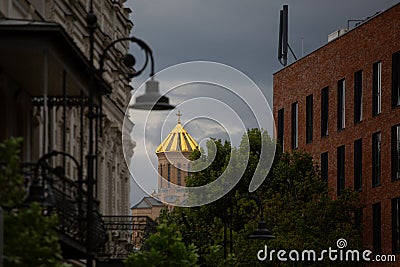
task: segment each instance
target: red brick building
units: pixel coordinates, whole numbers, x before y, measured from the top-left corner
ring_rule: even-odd
[[[301,149],[310,152],[320,166],[323,179],[327,179],[329,187],[338,195],[344,186],[359,191],[364,207],[361,214],[364,227],[363,240],[365,248],[384,254],[400,254],[400,3],[368,19],[353,29],[341,31],[346,32],[313,52],[274,74],[274,114],[278,132],[278,138],[283,144],[284,150]]]

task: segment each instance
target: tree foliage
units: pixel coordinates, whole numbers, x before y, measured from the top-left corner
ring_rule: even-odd
[[[343,238],[347,240],[347,249],[361,249],[361,233],[354,221],[354,214],[360,206],[357,194],[349,190],[345,190],[335,200],[329,190],[326,182],[322,180],[319,172],[309,154],[297,151],[292,154],[283,154],[277,162],[268,181],[268,185],[264,189],[264,203],[268,216],[268,220],[277,239],[269,241],[269,246],[289,251],[294,249],[299,251],[306,250],[314,250],[318,253],[330,247],[337,248],[336,243],[338,239]],[[323,266],[346,266],[345,262],[330,262],[326,259]],[[348,266],[354,266],[356,262],[350,262]],[[314,266],[322,265],[320,262]]]
[[[262,219],[258,211],[256,202],[248,197],[248,187],[259,160],[260,156],[261,145],[273,146],[274,142],[268,138],[267,144],[261,144],[261,135],[268,135],[264,130],[252,129],[247,132],[238,148],[231,148],[230,143],[219,140],[213,140],[217,151],[215,159],[209,167],[202,171],[193,174],[185,180],[188,186],[203,185],[217,179],[226,169],[230,159],[236,158],[235,164],[239,166],[244,155],[241,151],[249,151],[249,160],[242,178],[232,191],[220,199],[210,204],[191,208],[182,208],[176,207],[173,211],[162,216],[162,220],[173,227],[182,234],[183,240],[186,244],[195,244],[198,249],[200,266],[265,266],[266,263],[257,261],[257,252],[267,244],[272,249],[312,249],[321,250],[336,246],[336,240],[340,238],[347,238],[349,248],[360,249],[360,229],[355,228],[353,212],[358,208],[358,198],[354,192],[346,191],[337,199],[333,199],[328,189],[327,183],[321,179],[320,173],[311,156],[305,152],[297,151],[291,154],[277,152],[272,168],[263,184],[256,192],[251,194],[259,199],[262,205],[268,227],[277,238],[273,240],[261,241],[248,240],[248,236],[257,228],[257,223]],[[208,155],[196,152],[195,158],[203,157],[206,162]],[[229,254],[225,259],[224,255],[224,246]],[[334,265],[334,262],[325,262],[324,265]],[[337,262],[338,266],[342,266],[344,262]],[[268,262],[275,266],[278,262]],[[281,261],[279,266],[286,266]],[[303,266],[300,262],[295,266]],[[290,266],[294,263],[286,263]],[[310,262],[304,265],[310,266]]]
[[[0,203],[2,207],[13,207],[17,205],[21,204],[25,194],[24,190],[21,190],[23,185],[24,180],[22,175],[20,172],[20,163],[19,150],[21,139],[8,139],[1,143],[0,144]]]
[[[0,193],[1,205],[4,210],[4,266],[21,267],[31,266],[40,267],[50,267],[67,266],[61,262],[61,250],[56,233],[53,231],[57,224],[57,217],[54,215],[43,216],[43,210],[38,203],[32,203],[29,207],[24,207],[23,203],[26,193],[24,189],[24,179],[20,171],[20,152],[19,148],[22,141],[21,139],[12,138],[0,144],[0,158],[1,162],[0,175]]]
[[[198,257],[195,246],[191,244],[187,245],[183,242],[179,232],[178,232],[172,227],[165,224],[160,224],[157,228],[157,232],[149,237],[146,241],[142,250],[138,252],[131,254],[124,264],[129,267],[139,267],[146,266],[150,267],[154,266],[175,267],[192,267],[197,266],[197,259]]]

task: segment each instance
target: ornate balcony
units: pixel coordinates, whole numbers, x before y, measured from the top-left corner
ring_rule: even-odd
[[[77,182],[67,177],[61,173],[59,168],[37,168],[37,163],[24,163],[22,166],[22,172],[25,178],[26,184],[28,187],[35,179],[43,186],[45,197],[50,204],[55,207],[49,207],[49,212],[55,212],[58,217],[59,223],[57,230],[65,258],[84,258],[86,254],[86,228],[87,208],[86,191],[79,186]],[[93,229],[93,246],[94,252],[98,252],[101,247],[103,247],[106,241],[106,231],[104,222],[98,210],[99,203],[97,201],[92,215]]]
[[[115,262],[124,260],[133,252],[138,250],[143,243],[145,239],[150,234],[156,231],[156,223],[150,218],[146,216],[102,216],[107,234],[107,241],[104,247],[101,248],[98,255],[101,261],[113,261]]]

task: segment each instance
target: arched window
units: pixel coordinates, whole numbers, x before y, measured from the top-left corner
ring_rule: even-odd
[[[181,165],[182,164],[178,163],[177,168],[177,183],[180,187],[181,183]]]
[[[170,163],[168,163],[167,168],[168,182],[169,182],[168,185],[168,189],[170,186],[171,178],[170,174],[171,176],[171,167]]]
[[[160,188],[162,188],[163,177],[162,176],[162,167],[163,167],[161,163],[159,166],[160,183]]]

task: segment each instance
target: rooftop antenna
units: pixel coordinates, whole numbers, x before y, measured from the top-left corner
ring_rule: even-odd
[[[280,12],[279,34],[278,55],[278,59],[280,63],[284,66],[288,65],[287,64],[287,58],[288,48],[295,59],[296,60],[298,59],[297,58],[294,53],[288,42],[288,5],[283,5],[283,9]]]

